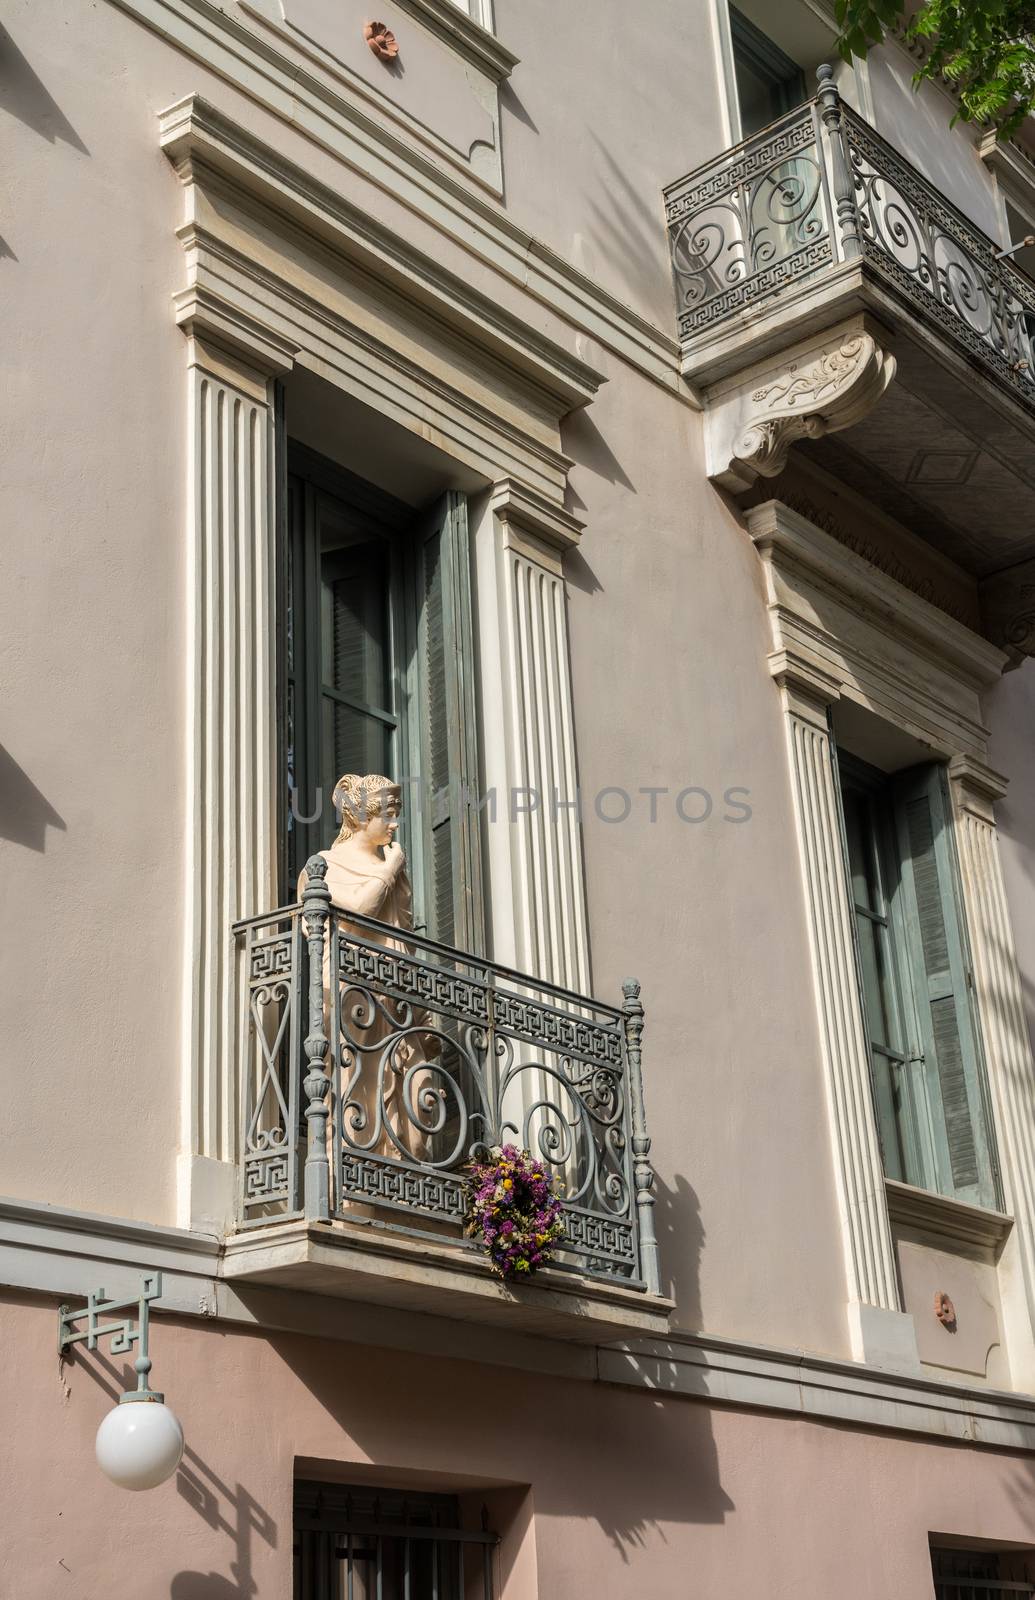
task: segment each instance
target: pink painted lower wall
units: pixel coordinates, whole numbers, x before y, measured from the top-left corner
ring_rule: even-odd
[[[185,1424],[187,1452],[178,1478],[147,1494],[127,1494],[106,1483],[92,1460],[95,1428],[130,1373],[101,1350],[58,1369],[54,1304],[0,1301],[0,1413],[3,1423],[0,1595],[25,1600],[284,1600],[291,1593],[292,1483],[297,1458],[338,1464],[338,1477],[456,1486],[506,1524],[504,1600],[627,1600],[631,1597],[792,1600],[834,1595],[840,1600],[931,1600],[928,1532],[1035,1544],[1035,1456],[974,1449],[768,1415],[443,1359],[427,1359],[318,1339],[238,1331],[229,1324],[153,1321],[154,1376]]]

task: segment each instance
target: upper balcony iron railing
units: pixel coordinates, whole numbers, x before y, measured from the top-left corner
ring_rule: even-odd
[[[829,67],[822,67],[819,95],[665,190],[666,211],[679,305],[679,329],[684,352],[692,352],[708,331],[750,312],[770,310],[778,299],[848,262],[858,259],[898,301],[940,332],[1027,406],[1035,410],[1035,283],[986,236],[839,97]]]
[[[245,1229],[301,1217],[319,1223],[337,1217],[462,1246],[467,1206],[465,1172],[469,1162],[507,1141],[529,1149],[554,1171],[564,1203],[565,1235],[556,1267],[659,1293],[653,1186],[641,1080],[642,1007],[638,983],[626,981],[622,1008],[609,1006],[408,932],[331,906],[322,856],[311,858],[303,901],[239,923],[235,928],[242,952],[242,1100],[240,1226]]]

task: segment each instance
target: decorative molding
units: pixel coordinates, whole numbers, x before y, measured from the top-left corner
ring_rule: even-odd
[[[829,534],[849,550],[964,626],[969,626],[962,610],[945,595],[930,578],[920,576],[899,559],[872,541],[852,532],[841,520],[819,507],[807,496],[796,491],[785,489],[781,484],[780,495],[781,502],[814,526]]]
[[[209,183],[214,174],[240,194],[256,199],[280,217],[311,231],[342,258],[343,268],[358,267],[435,316],[437,321],[477,348],[485,361],[505,366],[541,393],[541,402],[557,417],[590,402],[605,379],[598,371],[477,290],[309,174],[199,96],[190,95],[159,114],[159,142],[184,186]],[[191,219],[187,224],[201,239],[207,231]]]
[[[263,379],[284,374],[293,366],[300,347],[219,293],[195,283],[173,295],[173,303],[176,322],[190,339],[206,339],[248,363]]]
[[[50,1295],[56,1301],[105,1282],[111,1290],[133,1282],[142,1270],[159,1267],[163,1274],[162,1313],[197,1319],[199,1336],[215,1318],[222,1336],[235,1330],[281,1332],[401,1351],[419,1357],[463,1359],[580,1382],[605,1382],[651,1397],[696,1400],[899,1434],[905,1432],[989,1448],[1035,1450],[1035,1397],[885,1370],[792,1348],[776,1348],[712,1334],[671,1334],[599,1349],[523,1334],[501,1323],[488,1329],[454,1318],[368,1306],[311,1293],[249,1287],[243,1295],[219,1277],[220,1242],[201,1233],[84,1214],[35,1203],[0,1199],[0,1284],[9,1294]]]
[[[356,101],[317,81],[301,60],[274,45],[211,0],[109,0],[212,72],[242,90],[295,135],[300,132],[416,214],[459,248],[495,271],[574,328],[603,345],[686,404],[696,404],[680,378],[678,342],[516,224],[480,186],[453,175],[365,113]]]
[[[709,409],[706,419],[708,475],[714,482],[736,494],[748,491],[760,476],[775,477],[783,470],[793,441],[839,431],[862,419],[884,394],[895,373],[895,360],[858,321],[817,347],[814,342],[761,373],[748,374],[732,391],[727,388]]]
[[[987,735],[980,695],[999,679],[1007,658],[1002,651],[859,556],[780,501],[772,500],[746,511],[745,522],[765,567],[774,651],[835,680],[842,694],[908,731],[942,755],[968,754],[981,761],[987,755]]]
[[[954,1199],[886,1178],[885,1185],[890,1219],[894,1229],[920,1233],[938,1242],[940,1248],[969,1247],[997,1256],[1014,1225],[1014,1219],[1007,1214],[972,1206]]]
[[[492,511],[504,525],[517,528],[537,541],[542,541],[550,551],[561,553],[577,546],[586,525],[580,519],[534,495],[526,488],[512,479],[503,479],[493,486],[490,502]]]

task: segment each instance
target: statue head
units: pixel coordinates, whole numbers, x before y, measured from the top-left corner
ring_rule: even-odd
[[[332,802],[340,812],[342,820],[336,843],[344,842],[360,832],[369,831],[374,845],[386,845],[392,841],[401,807],[401,786],[382,775],[372,774],[366,775],[346,774],[339,779],[332,794]]]

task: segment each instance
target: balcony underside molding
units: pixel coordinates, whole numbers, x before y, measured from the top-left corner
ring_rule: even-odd
[[[301,1219],[233,1235],[226,1241],[220,1276],[240,1289],[249,1284],[288,1289],[470,1321],[581,1344],[600,1344],[667,1334],[673,1302],[665,1298],[548,1269],[540,1272],[536,1283],[515,1291],[496,1281],[482,1252],[443,1240],[389,1237],[374,1228],[340,1222],[313,1225]]]
[[[724,384],[709,400],[706,423],[708,477],[734,494],[748,492],[760,477],[775,477],[784,469],[792,443],[800,439],[815,439],[847,428],[862,419],[884,395],[895,374],[895,359],[887,348],[887,337],[878,326],[858,317],[792,348],[768,363],[753,366],[733,384]]]

